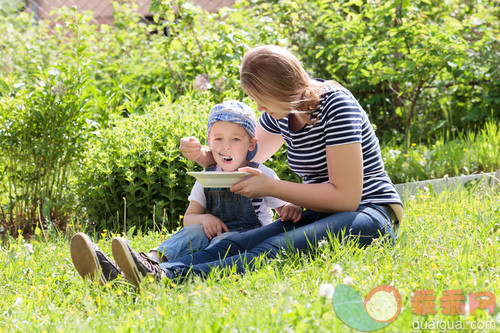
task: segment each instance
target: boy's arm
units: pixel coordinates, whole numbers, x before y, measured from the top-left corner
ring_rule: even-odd
[[[204,167],[206,167],[215,163],[213,156],[209,148],[201,145],[198,139],[193,137],[186,138],[181,138],[180,143],[179,149],[184,157],[191,161],[193,161],[199,164]]]
[[[206,236],[210,240],[214,237],[218,236],[223,232],[229,231],[226,225],[220,219],[215,216],[210,214],[206,214],[205,208],[199,203],[193,200],[191,200],[189,205],[184,215],[183,224],[185,226],[196,224],[202,225]]]

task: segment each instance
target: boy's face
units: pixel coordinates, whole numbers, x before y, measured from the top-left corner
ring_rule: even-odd
[[[235,123],[222,121],[217,121],[212,126],[208,137],[209,145],[216,163],[220,166],[222,170],[228,172],[235,171],[239,168],[247,165],[246,156],[248,151],[255,149],[257,139],[251,137],[243,127]]]

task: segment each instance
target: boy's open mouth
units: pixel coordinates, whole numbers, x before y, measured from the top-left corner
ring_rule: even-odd
[[[233,157],[229,156],[227,156],[219,154],[219,155],[225,162],[229,162],[233,160]]]

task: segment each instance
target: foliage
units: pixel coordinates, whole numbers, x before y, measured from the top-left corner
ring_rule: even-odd
[[[9,9],[9,15],[0,16],[0,65],[0,193],[1,223],[11,229],[33,230],[36,223],[55,223],[62,228],[75,212],[75,205],[87,212],[97,212],[97,208],[85,208],[85,203],[93,201],[81,189],[77,195],[73,186],[84,152],[97,146],[86,143],[95,133],[104,133],[120,122],[118,116],[134,119],[136,115],[147,115],[164,96],[168,96],[172,108],[202,104],[211,105],[226,99],[246,99],[239,86],[238,69],[243,53],[251,47],[263,44],[278,44],[293,50],[313,76],[336,79],[354,92],[371,117],[383,142],[391,142],[403,154],[393,163],[387,158],[387,165],[398,180],[429,178],[445,168],[421,168],[417,162],[408,162],[406,156],[414,156],[409,142],[432,142],[443,132],[450,132],[450,140],[476,122],[479,130],[487,120],[498,121],[500,106],[499,88],[498,5],[495,1],[449,1],[443,3],[432,0],[392,2],[351,0],[331,1],[320,0],[240,1],[232,8],[209,14],[185,0],[152,1],[155,22],[147,24],[139,17],[135,0],[113,2],[115,24],[95,27],[92,13],[63,8],[54,13],[54,21],[41,20],[35,25],[28,14]],[[284,179],[297,180],[286,164],[286,151],[282,150],[267,163]],[[121,197],[115,197],[115,206],[107,214],[105,225],[121,222]],[[471,172],[498,167],[496,160],[484,156],[485,162],[470,163],[466,166]],[[174,137],[192,135],[188,126],[178,128]],[[177,221],[182,205],[168,213],[170,222]],[[179,197],[186,190],[181,187],[174,190]],[[149,207],[143,221],[148,220],[153,208]],[[455,165],[453,171],[464,170],[462,165]],[[152,202],[137,203],[145,209]],[[439,158],[447,158],[446,154],[432,154]],[[444,165],[450,161],[435,162]]]
[[[82,280],[71,263],[69,247],[69,235],[52,236],[46,242],[36,238],[28,243],[20,233],[0,244],[0,277],[2,284],[0,291],[0,332],[64,331],[101,332],[158,331],[181,332],[241,331],[292,332],[353,332],[335,315],[331,300],[321,295],[320,285],[327,283],[333,286],[350,281],[363,298],[376,286],[386,284],[394,286],[402,296],[402,312],[383,332],[406,332],[412,330],[414,321],[429,322],[436,320],[493,323],[498,327],[498,303],[493,316],[482,310],[462,316],[442,316],[438,301],[445,290],[462,290],[465,295],[486,290],[497,296],[500,292],[498,259],[500,230],[500,198],[498,190],[474,188],[451,192],[418,194],[411,200],[405,200],[405,220],[401,227],[396,245],[392,247],[377,243],[360,251],[350,243],[322,246],[314,256],[291,254],[268,262],[257,270],[243,274],[213,274],[205,280],[198,279],[184,284],[154,282],[152,278],[143,281],[141,294],[134,294],[125,283],[102,286]],[[431,290],[436,297],[437,315],[421,316],[412,314],[411,294],[418,290]],[[146,251],[161,243],[169,234],[151,230],[134,237],[126,236],[134,249]],[[89,234],[105,252],[110,252],[112,233]]]
[[[500,80],[499,65],[500,53],[498,36],[500,35],[499,6],[495,1],[441,1],[372,1],[354,0],[328,1],[285,0],[272,2],[264,1],[241,2],[249,6],[249,15],[262,13],[281,23],[280,27],[305,65],[314,76],[337,80],[348,87],[370,114],[373,121],[378,126],[385,141],[394,136],[398,143],[404,141],[406,150],[411,138],[432,137],[437,129],[463,129],[478,122],[483,123],[493,117],[497,122],[500,118]],[[399,133],[404,133],[403,140]]]
[[[79,197],[79,202],[85,218],[99,229],[121,230],[132,227],[145,231],[161,225],[171,230],[177,228],[180,217],[187,207],[187,198],[195,180],[185,172],[199,167],[181,157],[178,147],[180,139],[188,133],[201,137],[205,137],[206,119],[210,106],[205,103],[202,96],[198,96],[199,103],[193,103],[194,97],[187,97],[175,104],[171,103],[166,95],[163,106],[151,106],[151,110],[142,115],[132,114],[126,118],[116,116],[111,119],[110,127],[94,133],[94,137],[89,140],[86,152],[75,179]]]
[[[0,15],[3,16],[12,15],[24,9],[27,5],[27,0],[3,0],[0,4]]]
[[[39,222],[55,223],[62,226],[67,222],[69,210],[74,206],[73,198],[69,197],[67,189],[72,163],[79,158],[82,147],[86,142],[89,129],[93,128],[93,116],[90,106],[88,90],[90,70],[87,48],[91,42],[90,35],[92,28],[86,28],[85,16],[79,16],[69,10],[62,14],[68,23],[67,29],[63,31],[56,27],[53,40],[43,47],[51,47],[51,43],[61,42],[63,46],[56,48],[55,57],[50,64],[44,60],[45,50],[39,42],[30,62],[26,62],[23,75],[14,70],[7,76],[0,77],[0,148],[2,152],[3,178],[7,183],[0,188],[7,195],[1,200],[3,220],[8,222],[17,229],[29,230]],[[16,61],[11,61],[10,68],[16,67]],[[13,38],[9,42],[17,43]],[[33,35],[34,40],[40,37]]]
[[[457,138],[452,140],[449,132],[434,140],[422,144],[412,143],[408,152],[404,154],[404,148],[390,145],[382,148],[386,170],[394,183],[401,183],[438,178],[446,175],[450,176],[467,175],[477,172],[494,172],[500,168],[500,156],[496,147],[500,147],[500,128],[497,123],[488,122],[482,130],[453,135]]]
[[[74,187],[78,189],[80,220],[84,220],[98,230],[122,230],[133,227],[145,231],[152,228],[176,230],[188,204],[188,197],[195,179],[185,173],[188,171],[201,170],[200,166],[183,158],[178,148],[180,138],[190,135],[197,136],[205,145],[207,115],[212,106],[205,103],[208,93],[203,92],[196,95],[183,97],[174,103],[169,96],[165,96],[159,104],[153,104],[143,115],[133,114],[126,118],[115,116],[110,120],[110,127],[95,132],[93,138],[88,141],[87,148],[74,180]],[[282,149],[268,164],[272,164],[283,179],[290,180],[298,178],[290,170],[286,162],[286,152]]]

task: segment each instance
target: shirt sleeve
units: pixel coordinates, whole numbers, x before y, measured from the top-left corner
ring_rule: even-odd
[[[281,134],[277,121],[264,111],[259,118],[259,122],[262,127],[265,131],[270,133],[273,134]]]
[[[197,202],[206,209],[206,198],[204,192],[204,188],[197,180],[194,185],[188,198],[189,201],[195,201]]]
[[[326,146],[335,146],[363,141],[362,140],[363,115],[364,111],[359,104],[353,97],[342,91],[338,91],[328,96],[321,107],[322,118],[325,118],[325,126]]]

